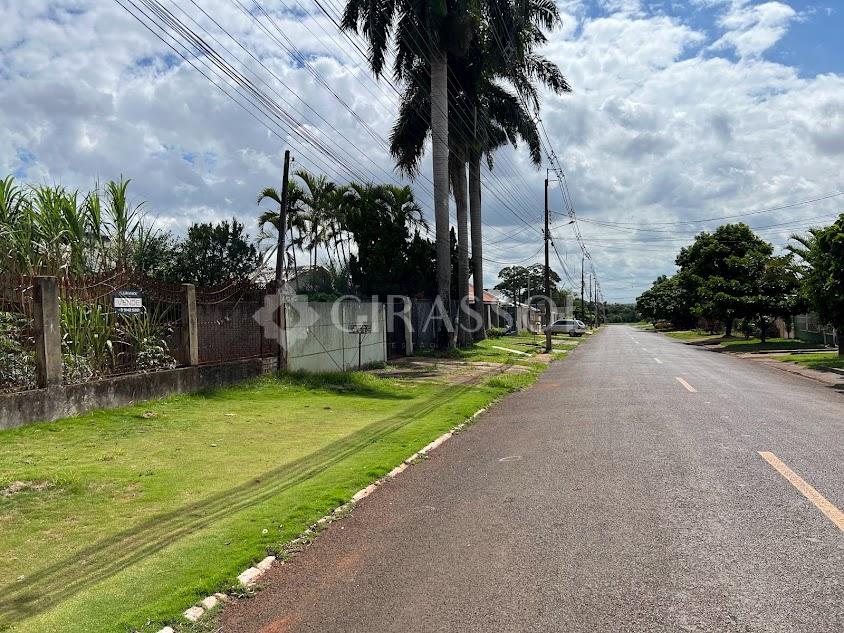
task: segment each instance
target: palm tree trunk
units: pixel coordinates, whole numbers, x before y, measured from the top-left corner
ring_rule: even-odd
[[[462,348],[470,345],[473,337],[469,329],[469,315],[464,311],[463,307],[468,298],[469,260],[469,236],[466,163],[461,153],[453,150],[450,155],[450,174],[457,212],[457,231],[458,273],[457,288],[460,302],[459,317],[458,343]]]
[[[474,332],[475,341],[486,338],[486,324],[484,320],[484,307],[483,298],[484,294],[483,269],[482,229],[481,220],[482,216],[481,205],[481,171],[480,164],[481,156],[479,152],[472,152],[469,161],[469,201],[471,228],[471,247],[473,266],[474,307],[483,326]]]
[[[294,273],[294,277],[295,291],[298,295],[299,290],[298,269],[296,258],[296,243],[294,239],[293,226],[291,225],[290,229],[290,233],[292,253]]]
[[[437,287],[438,295],[443,304],[447,317],[451,319],[451,270],[449,220],[449,185],[448,181],[449,155],[448,141],[449,133],[447,83],[447,53],[443,50],[435,50],[431,60],[431,113],[434,207],[436,234],[437,272]],[[444,347],[453,347],[453,336],[439,337]]]

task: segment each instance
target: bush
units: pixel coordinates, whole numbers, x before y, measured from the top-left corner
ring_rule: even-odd
[[[177,365],[177,361],[170,354],[164,342],[159,340],[153,340],[145,339],[142,343],[140,351],[138,351],[135,362],[137,371],[144,373],[153,372],[163,370],[175,369]]]
[[[85,382],[97,376],[97,372],[92,366],[87,357],[71,353],[65,353],[63,356],[63,379],[66,384],[76,384]]]
[[[28,322],[23,316],[8,312],[0,312],[0,389],[25,390],[36,388],[36,374],[34,354],[31,350],[33,341],[26,333]]]
[[[166,321],[164,311],[148,309],[141,314],[124,316],[117,325],[123,344],[134,352],[134,369],[145,373],[168,369],[173,369],[177,366],[177,362],[170,353],[165,340],[167,335],[172,331],[170,326]]]
[[[75,300],[62,302],[60,307],[62,332],[62,345],[64,358],[68,359],[72,368],[65,370],[65,376],[79,376],[80,380],[75,379],[71,382],[78,382],[85,379],[85,375],[90,368],[91,373],[88,377],[108,375],[114,367],[116,335],[109,313],[103,305],[96,303],[86,303]]]
[[[34,353],[28,352],[14,352],[0,351],[0,390],[27,390],[36,388],[36,374]]]
[[[489,328],[487,331],[487,338],[500,338],[504,336],[506,331],[504,328]]]

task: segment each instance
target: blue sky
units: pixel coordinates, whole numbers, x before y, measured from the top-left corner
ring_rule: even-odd
[[[793,25],[783,39],[771,50],[770,57],[775,60],[795,65],[803,76],[812,76],[823,73],[844,73],[844,7],[839,3],[829,2],[821,4],[795,1],[788,3],[804,17]],[[833,8],[833,4],[838,4],[838,8]]]

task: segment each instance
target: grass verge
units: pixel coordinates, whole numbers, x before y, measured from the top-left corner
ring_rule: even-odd
[[[701,342],[716,341],[725,338],[720,334],[713,335],[706,331],[702,330],[677,330],[675,331],[662,331],[662,333],[669,337],[682,341],[695,342]],[[725,339],[729,341],[734,339]]]
[[[544,353],[545,341],[545,335],[524,333],[519,335],[485,339],[477,342],[470,348],[456,348],[445,352],[424,348],[416,351],[415,355],[421,357],[447,358],[472,362],[511,363],[532,365],[538,361],[527,356]],[[554,335],[551,339],[555,350],[570,350],[577,346],[584,339],[559,335]]]
[[[785,362],[793,362],[808,368],[820,370],[824,370],[829,368],[844,369],[844,358],[840,357],[837,352],[824,352],[820,353],[793,354],[779,357],[776,359]]]
[[[767,339],[764,343],[758,338],[752,338],[750,339],[736,339],[723,341],[720,346],[724,349],[731,352],[753,352],[783,350],[817,349],[819,346],[815,343],[810,343],[798,340],[777,338]]]
[[[167,624],[183,624],[178,614],[208,594],[230,588],[238,573],[269,553],[277,554],[305,528],[410,455],[493,400],[532,383],[546,364],[537,363],[518,372],[501,374],[495,367],[472,383],[403,380],[358,373],[269,377],[229,388],[173,398],[0,433],[0,583],[0,629],[18,633],[155,631]]]

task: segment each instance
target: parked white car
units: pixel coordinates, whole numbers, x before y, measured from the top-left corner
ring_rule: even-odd
[[[586,326],[582,321],[575,319],[564,319],[553,322],[544,332],[554,334],[567,334],[572,337],[581,336],[586,333]]]

